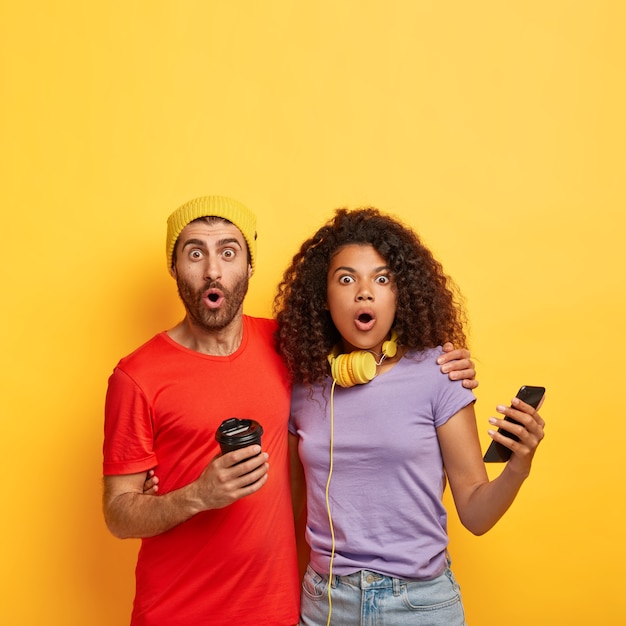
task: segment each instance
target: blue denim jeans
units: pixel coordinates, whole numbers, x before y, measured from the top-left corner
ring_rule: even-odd
[[[332,625],[343,626],[403,626],[408,625],[431,626],[466,626],[459,585],[448,567],[441,575],[434,579],[423,581],[410,581],[389,577],[372,571],[362,570],[346,576],[333,576],[331,581]],[[308,566],[302,583],[301,626],[323,626],[327,624],[329,607],[328,596],[328,577],[320,575]]]

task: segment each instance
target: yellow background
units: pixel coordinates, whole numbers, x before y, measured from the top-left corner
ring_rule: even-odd
[[[269,315],[275,284],[298,243],[341,206],[373,205],[402,217],[417,229],[464,291],[471,319],[471,346],[480,381],[477,410],[483,444],[496,403],[508,402],[520,384],[543,384],[549,389],[543,412],[548,427],[530,478],[508,515],[485,537],[475,538],[460,527],[452,511],[450,529],[455,571],[461,583],[470,625],[624,624],[623,458],[626,430],[623,404],[625,291],[624,279],[626,94],[624,89],[626,11],[621,0],[433,1],[185,1],[31,2],[0,2],[2,276],[0,482],[0,623],[7,625],[109,626],[128,623],[137,542],[115,540],[105,529],[100,512],[102,409],[107,378],[118,359],[183,315],[164,258],[165,217],[181,203],[206,192],[230,195],[252,207],[259,216],[259,263],[246,307],[250,314]]]

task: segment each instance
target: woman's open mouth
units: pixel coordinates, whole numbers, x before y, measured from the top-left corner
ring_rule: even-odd
[[[365,331],[371,330],[371,329],[375,324],[376,320],[373,314],[369,312],[362,312],[358,314],[355,320],[355,324],[358,330]]]

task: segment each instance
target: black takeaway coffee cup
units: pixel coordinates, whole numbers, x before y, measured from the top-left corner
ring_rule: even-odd
[[[223,454],[245,447],[255,444],[261,445],[261,436],[263,433],[263,428],[258,422],[248,419],[241,419],[233,417],[223,421],[216,432],[215,438],[219,445]]]

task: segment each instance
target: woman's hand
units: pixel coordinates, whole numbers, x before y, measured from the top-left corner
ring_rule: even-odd
[[[531,463],[539,443],[543,440],[545,423],[537,411],[542,405],[545,398],[545,393],[536,409],[517,398],[512,399],[511,408],[500,404],[496,408],[497,412],[514,420],[517,424],[507,420],[493,417],[488,420],[491,424],[517,437],[519,441],[490,429],[488,432],[492,439],[511,450],[512,454],[508,463],[511,469],[527,476],[530,470]]]
[[[158,492],[158,486],[159,478],[155,474],[154,470],[149,470],[147,473],[143,488],[143,495],[156,495]]]

